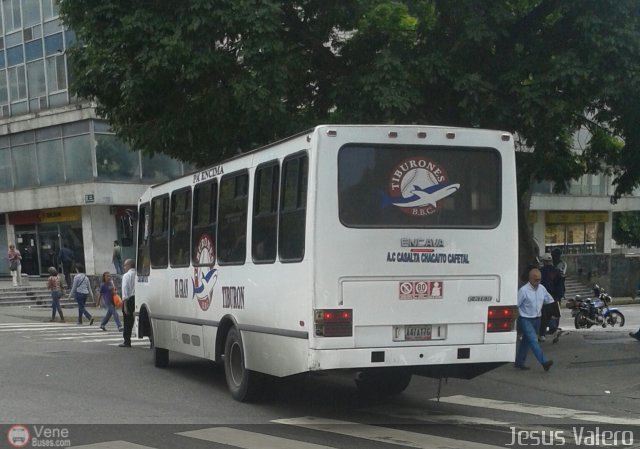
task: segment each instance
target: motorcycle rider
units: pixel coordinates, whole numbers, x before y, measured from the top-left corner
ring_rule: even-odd
[[[562,329],[558,327],[560,316],[560,309],[559,305],[564,293],[562,275],[561,271],[553,265],[553,259],[551,253],[545,253],[541,258],[544,266],[540,269],[541,275],[541,283],[554,299],[553,303],[543,305],[539,334],[539,341],[545,341],[545,336],[548,326],[550,334],[553,334],[553,343],[557,343],[562,333]]]

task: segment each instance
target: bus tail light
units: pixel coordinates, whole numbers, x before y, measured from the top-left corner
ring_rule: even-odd
[[[515,330],[515,324],[518,314],[517,306],[491,306],[488,308],[487,323],[487,333],[500,332],[509,332]]]
[[[316,309],[314,312],[315,336],[324,337],[349,337],[353,335],[353,313],[352,309]]]

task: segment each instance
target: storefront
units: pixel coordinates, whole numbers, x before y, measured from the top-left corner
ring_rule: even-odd
[[[14,226],[16,248],[22,253],[22,272],[31,275],[46,275],[49,267],[53,266],[60,270],[61,262],[59,257],[61,248],[68,248],[73,255],[75,263],[84,264],[84,245],[82,231],[81,207],[66,207],[46,210],[17,212],[9,213],[9,224]]]
[[[553,212],[547,211],[545,215],[545,251],[550,252],[555,248],[560,248],[564,254],[574,254],[601,253],[605,252],[605,226],[609,220],[609,212],[571,212],[567,211]]]

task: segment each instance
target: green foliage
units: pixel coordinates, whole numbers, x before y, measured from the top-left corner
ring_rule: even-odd
[[[628,212],[614,213],[613,218],[613,237],[618,244],[623,244],[636,247],[640,247],[640,211],[634,211],[632,212]]]
[[[63,19],[78,33],[79,45],[71,53],[75,93],[95,101],[116,132],[134,146],[151,153],[159,152],[202,165],[286,136],[319,123],[419,123],[504,129],[515,133],[520,144],[536,151],[518,156],[519,186],[524,199],[532,180],[553,179],[558,189],[585,173],[608,169],[615,175],[616,196],[632,191],[640,177],[640,108],[640,3],[636,0],[456,0],[353,0],[250,1],[244,0],[122,1],[62,0]],[[582,154],[572,151],[574,133],[583,127],[592,133],[594,138]]]

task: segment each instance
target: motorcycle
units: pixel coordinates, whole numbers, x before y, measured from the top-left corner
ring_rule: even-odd
[[[574,296],[574,298],[566,300],[566,308],[570,309],[572,318],[575,318],[580,309],[580,306],[583,304],[584,300],[579,294]]]
[[[589,328],[594,325],[598,325],[604,328],[608,325],[613,327],[616,326],[624,327],[625,319],[624,314],[617,309],[609,307],[611,300],[611,296],[607,294],[605,290],[596,284],[594,287],[594,298],[588,298],[577,305],[577,311],[575,315],[574,323],[576,329]]]

